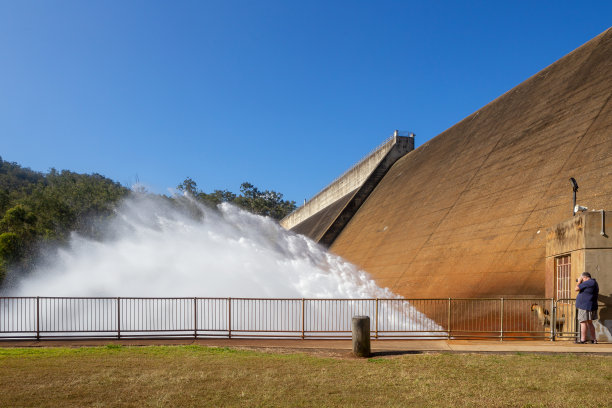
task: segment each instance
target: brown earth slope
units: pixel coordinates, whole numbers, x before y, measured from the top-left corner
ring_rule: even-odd
[[[612,28],[566,56],[404,157],[393,166],[332,245],[331,250],[370,272],[381,286],[385,286],[406,297],[415,297],[544,295],[545,228],[572,216],[572,192],[569,177],[574,176],[579,184],[578,203],[591,209],[612,208]]]

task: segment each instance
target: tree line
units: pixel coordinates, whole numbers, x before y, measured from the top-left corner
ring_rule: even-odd
[[[118,202],[130,194],[130,189],[99,174],[81,174],[66,170],[51,169],[48,173],[37,172],[13,162],[4,161],[0,156],[0,286],[3,282],[9,267],[19,275],[27,272],[33,268],[42,246],[65,245],[73,231],[93,239],[101,239],[103,222],[113,215]],[[284,200],[282,194],[274,191],[260,190],[250,183],[246,182],[241,185],[239,195],[227,190],[216,190],[210,193],[206,193],[198,188],[196,182],[190,178],[186,178],[177,188],[181,191],[187,193],[199,202],[213,208],[217,205],[225,202],[233,204],[250,212],[280,220],[296,208],[295,202]],[[174,197],[165,197],[174,201]]]
[[[297,208],[295,201],[291,201],[283,200],[283,194],[274,191],[266,190],[262,191],[247,181],[240,185],[240,195],[227,190],[216,190],[211,193],[206,193],[198,189],[196,182],[190,178],[186,178],[182,183],[177,186],[178,191],[186,192],[200,202],[211,207],[215,207],[224,202],[233,204],[252,213],[280,220]]]

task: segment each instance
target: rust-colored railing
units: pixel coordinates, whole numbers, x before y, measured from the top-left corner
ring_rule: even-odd
[[[349,338],[351,334],[351,316],[370,315],[372,337],[376,339],[405,338],[435,339],[440,338],[493,338],[501,340],[522,338],[575,339],[577,332],[575,299],[558,300],[537,298],[529,299],[283,299],[257,298],[198,298],[86,297],[0,297],[0,339],[37,339],[82,338],[178,337],[191,338],[220,337],[305,338]]]

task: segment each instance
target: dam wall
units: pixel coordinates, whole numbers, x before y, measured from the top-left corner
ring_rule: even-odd
[[[307,220],[314,217],[318,219],[323,219],[332,221],[362,187],[366,184],[370,184],[370,191],[376,186],[371,183],[377,183],[396,160],[414,149],[414,134],[410,133],[406,136],[401,136],[397,130],[393,135],[366,156],[300,207],[286,217],[280,222],[283,227],[290,230]],[[301,231],[308,227],[304,225],[299,230],[317,241],[312,232]],[[381,177],[372,177],[372,174],[377,174]]]
[[[330,249],[372,274],[378,284],[406,297],[432,297],[545,296],[546,229],[572,216],[572,186],[569,180],[573,176],[580,186],[577,203],[593,209],[612,208],[612,29],[609,29],[396,162],[332,244]]]
[[[572,186],[569,180],[573,176],[580,186],[577,203],[591,209],[612,208],[612,28],[603,33],[525,81],[394,163],[330,243],[330,250],[370,273],[379,285],[407,298],[454,297],[541,297],[545,295],[546,229],[572,216]],[[301,221],[302,225],[319,223],[319,229],[329,228],[311,217]],[[349,202],[356,193],[347,188],[348,196],[340,199]],[[321,238],[326,232],[312,228]]]

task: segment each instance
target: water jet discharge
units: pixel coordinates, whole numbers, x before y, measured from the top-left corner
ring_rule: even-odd
[[[175,204],[165,199],[135,193],[120,205],[114,217],[108,224],[103,239],[96,241],[74,234],[71,238],[69,247],[51,253],[40,268],[11,288],[10,296],[75,297],[103,297],[98,301],[83,299],[37,299],[42,325],[66,336],[74,327],[89,326],[92,313],[110,316],[96,320],[96,324],[110,333],[119,325],[124,336],[128,332],[141,333],[137,327],[179,327],[165,323],[173,319],[191,322],[198,318],[202,329],[207,323],[217,327],[247,327],[254,315],[265,315],[266,324],[287,321],[288,332],[299,331],[299,322],[295,321],[300,298],[302,310],[301,332],[312,331],[323,324],[320,320],[329,318],[324,331],[331,335],[350,330],[350,306],[373,311],[362,299],[398,299],[393,293],[376,285],[367,273],[326,250],[305,236],[286,231],[272,219],[249,213],[226,203],[214,209],[202,205],[186,196],[177,198]],[[380,325],[390,324],[401,330],[417,327],[438,331],[443,330],[405,302],[380,303]],[[332,310],[316,299],[339,299]],[[155,301],[149,297],[177,297],[171,302]],[[190,306],[194,296],[207,299],[196,299],[196,311]],[[228,305],[219,298],[234,298]],[[218,312],[206,321],[206,313]],[[20,317],[9,313],[9,321]],[[58,324],[56,315],[66,316]],[[313,322],[304,322],[304,314]],[[139,321],[132,324],[127,321],[133,318]],[[155,321],[144,324],[142,318]],[[355,299],[345,303],[341,299]],[[251,333],[262,333],[254,328]]]

